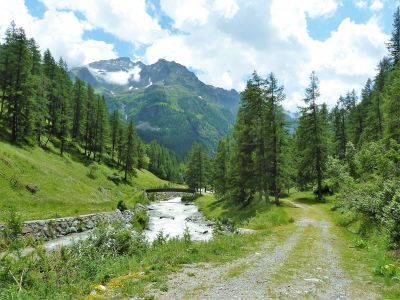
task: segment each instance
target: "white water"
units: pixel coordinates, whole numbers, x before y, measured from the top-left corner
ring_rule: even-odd
[[[162,231],[164,235],[168,235],[170,237],[182,237],[187,226],[192,240],[195,241],[204,241],[212,238],[212,229],[211,224],[206,221],[203,216],[198,210],[197,206],[193,204],[186,204],[182,202],[180,197],[176,197],[165,201],[155,202],[148,206],[148,212],[150,219],[149,228],[144,231],[149,241],[153,241],[157,236],[160,231]]]
[[[148,206],[148,212],[150,219],[149,224],[149,228],[145,230],[145,234],[149,242],[153,241],[161,231],[170,238],[175,237],[182,237],[187,225],[192,241],[205,241],[212,238],[212,224],[206,221],[202,214],[199,211],[196,205],[190,203],[184,204],[179,196],[165,201],[155,202]],[[74,243],[87,239],[90,235],[91,231],[84,231],[86,232],[76,233],[45,242],[43,245],[47,251],[51,251],[59,248],[63,246],[68,246]],[[34,250],[31,248],[27,248],[23,250],[24,256]]]

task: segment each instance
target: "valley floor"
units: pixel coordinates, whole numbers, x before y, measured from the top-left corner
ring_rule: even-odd
[[[245,257],[223,265],[199,264],[186,266],[181,272],[171,274],[167,281],[168,291],[164,292],[150,288],[147,294],[152,295],[157,299],[264,299],[268,298],[277,299],[376,299],[381,297],[379,293],[380,287],[374,282],[371,268],[364,261],[358,250],[343,235],[343,230],[332,224],[330,213],[321,204],[296,203],[297,208],[287,208],[288,212],[297,220],[291,224],[277,227],[257,251]]]

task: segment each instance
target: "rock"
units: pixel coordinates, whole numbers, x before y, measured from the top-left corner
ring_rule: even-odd
[[[94,227],[94,222],[91,220],[89,220],[86,224],[86,228],[91,229]]]
[[[145,206],[139,203],[137,203],[135,207],[135,210],[147,210],[149,209]]]
[[[237,228],[235,231],[235,233],[240,234],[253,234],[257,232],[256,230],[244,228]]]
[[[174,220],[176,218],[172,216],[160,216],[159,219],[170,219]]]
[[[203,234],[207,234],[208,232],[208,230],[206,230],[201,233]]]
[[[39,190],[39,189],[36,185],[32,184],[27,184],[26,187],[27,190],[33,194],[37,193]]]
[[[107,191],[104,187],[100,186],[98,189],[98,191],[102,194],[106,196],[107,195]]]
[[[103,285],[97,285],[96,287],[95,285],[95,290],[100,293],[101,293],[105,292],[107,288]]]
[[[25,226],[22,231],[22,234],[26,235],[27,234],[31,234],[33,232],[32,228]]]
[[[321,282],[321,280],[317,278],[306,278],[303,280],[309,282],[313,283],[317,283]]]

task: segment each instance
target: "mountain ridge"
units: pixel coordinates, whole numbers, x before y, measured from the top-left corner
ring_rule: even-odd
[[[173,150],[180,156],[184,155],[190,148],[193,141],[200,141],[211,153],[215,150],[218,140],[228,134],[232,128],[238,108],[240,95],[236,90],[227,90],[203,83],[193,72],[181,64],[163,59],[159,59],[156,63],[147,65],[139,61],[134,62],[125,56],[116,59],[96,61],[81,67],[74,68],[69,72],[72,78],[79,78],[92,85],[96,91],[104,95],[107,101],[109,110],[119,109],[126,119],[133,118],[137,126],[138,132],[141,138],[148,142],[155,139],[161,144]]]

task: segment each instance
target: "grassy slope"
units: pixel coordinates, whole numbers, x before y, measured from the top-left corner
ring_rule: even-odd
[[[165,244],[154,247],[143,256],[140,262],[133,258],[123,264],[113,268],[113,273],[120,275],[105,284],[110,287],[102,299],[107,299],[108,295],[118,295],[122,297],[135,295],[146,296],[146,286],[150,283],[162,290],[167,288],[166,281],[168,273],[179,271],[183,265],[194,263],[225,263],[252,253],[259,247],[260,243],[270,236],[273,227],[289,223],[291,221],[284,207],[274,207],[270,210],[264,203],[254,204],[244,209],[239,208],[233,205],[227,206],[222,201],[217,201],[213,195],[205,195],[196,200],[198,206],[208,218],[224,217],[233,219],[239,225],[260,230],[256,234],[244,235],[229,234],[215,236],[211,241],[190,244],[186,244],[183,240],[171,240]],[[83,299],[92,300],[96,297],[88,296]],[[132,277],[137,275],[139,280],[132,281]],[[129,271],[131,275],[120,276]],[[261,227],[253,225],[263,223]],[[101,283],[101,277],[96,280]],[[233,273],[240,270],[232,270]],[[146,274],[141,276],[140,272]]]
[[[354,283],[360,286],[367,284],[379,285],[378,291],[383,299],[400,299],[400,285],[397,280],[393,280],[377,274],[376,270],[386,265],[393,264],[399,264],[392,257],[391,253],[387,249],[387,244],[384,236],[373,232],[367,237],[362,237],[358,234],[354,232],[354,228],[342,226],[343,220],[346,216],[337,211],[330,211],[336,201],[334,197],[327,197],[327,203],[319,203],[315,202],[313,194],[305,191],[300,193],[292,193],[288,199],[307,204],[312,204],[316,209],[312,210],[314,219],[326,219],[332,221],[336,226],[332,226],[331,231],[337,238],[334,239],[334,245],[342,259],[341,266],[346,273],[354,280]],[[298,211],[294,210],[291,214],[295,219]]]
[[[122,184],[117,185],[106,178],[117,171],[103,164],[99,166],[96,179],[88,178],[89,167],[68,154],[63,157],[49,151],[45,151],[38,147],[30,148],[19,148],[0,141],[0,222],[4,220],[8,207],[11,207],[19,212],[24,220],[31,219],[49,218],[105,211],[115,210],[118,201],[122,200],[131,207],[144,196],[141,191],[146,188],[164,186],[167,182],[158,178],[146,170],[137,170],[137,177],[133,179],[133,185]],[[32,194],[25,189],[26,184],[34,184],[40,189],[36,194]]]

